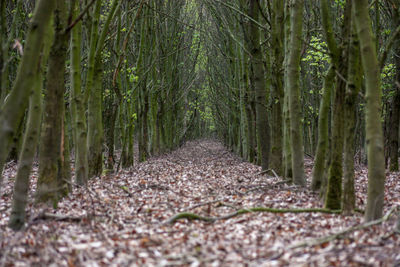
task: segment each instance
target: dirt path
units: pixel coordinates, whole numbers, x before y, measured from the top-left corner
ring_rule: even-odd
[[[87,189],[77,187],[69,197],[60,202],[57,210],[40,206],[33,207],[31,202],[29,211],[30,221],[27,231],[15,234],[6,227],[9,218],[12,178],[6,187],[5,194],[0,200],[0,266],[22,266],[27,265],[46,266],[148,266],[309,266],[391,266],[396,262],[400,265],[400,235],[392,235],[383,240],[394,228],[395,217],[382,225],[353,233],[339,240],[312,247],[289,249],[289,246],[310,238],[320,237],[360,223],[363,217],[358,214],[346,217],[337,215],[312,213],[294,214],[251,213],[211,224],[204,222],[183,220],[171,225],[162,225],[166,220],[178,212],[188,211],[207,216],[220,216],[234,211],[238,208],[261,206],[279,208],[296,207],[300,208],[321,207],[317,197],[311,192],[291,185],[282,184],[279,179],[259,174],[260,168],[245,162],[226,150],[219,142],[207,140],[188,143],[178,150],[137,165],[132,170],[124,170],[116,175],[91,180]],[[389,177],[388,183],[389,189],[387,209],[400,202],[399,193],[399,179]],[[359,169],[357,174],[358,204],[362,209],[365,202],[365,170]],[[39,217],[43,212],[62,215],[61,219]],[[4,173],[13,174],[12,166]],[[310,161],[306,171],[310,172]],[[36,173],[31,180],[34,184]]]

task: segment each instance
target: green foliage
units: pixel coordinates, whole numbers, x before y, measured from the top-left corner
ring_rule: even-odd
[[[381,72],[381,84],[384,94],[383,94],[385,99],[389,99],[392,98],[395,92],[394,88],[393,87],[393,80],[395,76],[396,72],[396,69],[394,64],[390,63],[385,65]]]
[[[318,77],[322,77],[322,72],[321,68],[325,69],[326,67],[330,62],[330,58],[328,53],[327,44],[323,41],[322,40],[321,36],[313,36],[310,41],[309,48],[306,53],[305,57],[301,60],[304,62],[307,62],[307,65],[313,67],[318,67],[317,72],[318,73],[316,73]],[[312,67],[310,71],[315,71]]]

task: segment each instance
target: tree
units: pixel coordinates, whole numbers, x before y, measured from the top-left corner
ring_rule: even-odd
[[[358,37],[360,42],[361,58],[365,78],[366,88],[366,110],[365,114],[366,126],[366,132],[368,156],[368,192],[367,205],[365,215],[365,221],[371,221],[382,217],[384,199],[385,167],[383,149],[383,135],[380,115],[381,113],[381,91],[380,70],[376,52],[373,33],[370,21],[370,17],[368,11],[368,1],[364,0],[353,0],[354,8],[354,13]]]
[[[268,117],[267,110],[267,101],[268,103],[265,75],[263,63],[263,58],[261,53],[260,40],[260,32],[258,25],[255,25],[254,22],[249,22],[249,38],[249,50],[251,53],[251,57],[250,80],[253,84],[255,92],[256,110],[256,122],[257,142],[259,162],[263,170],[267,170],[269,168],[270,138]],[[249,0],[249,16],[257,22],[259,18],[259,7],[258,0]]]
[[[26,211],[25,211],[28,200],[29,180],[32,166],[39,138],[40,126],[40,121],[42,114],[42,93],[43,75],[49,53],[51,41],[54,33],[50,27],[48,27],[47,32],[41,53],[41,62],[38,66],[37,70],[38,74],[36,77],[34,84],[33,93],[30,97],[29,102],[28,118],[27,120],[23,143],[20,155],[16,178],[15,179],[12,205],[12,209],[9,222],[9,226],[14,230],[19,230],[23,228],[26,218]]]
[[[39,176],[37,184],[37,200],[41,202],[47,202],[56,203],[60,197],[66,194],[67,186],[65,180],[69,180],[69,177],[65,177],[65,168],[71,168],[65,165],[64,151],[65,147],[64,133],[65,129],[64,101],[65,85],[65,75],[68,43],[70,31],[66,31],[68,15],[68,8],[65,0],[57,0],[54,15],[54,38],[50,52],[46,82],[46,88],[42,128],[41,133],[39,165]]]
[[[394,94],[392,98],[391,104],[391,108],[389,120],[390,127],[389,138],[389,149],[390,165],[389,167],[390,171],[399,171],[398,157],[399,158],[399,137],[400,109],[400,57],[398,56],[400,53],[400,41],[398,37],[393,45],[394,51],[394,63],[396,70],[395,78],[393,84],[393,88]],[[392,24],[391,28],[394,30],[400,26],[400,1],[398,0],[391,6],[392,10]]]
[[[290,31],[289,52],[287,63],[287,81],[289,100],[290,132],[292,159],[293,183],[304,186],[306,182],[304,174],[304,152],[301,130],[300,90],[299,81],[300,77],[299,76],[300,72],[299,70],[301,50],[302,36],[303,15],[304,1],[302,0],[294,0],[291,7]]]
[[[283,80],[284,42],[284,29],[280,26],[284,24],[284,11],[285,1],[279,0],[274,0],[272,6],[271,33],[271,44],[272,52],[271,69],[272,75],[271,90],[271,107],[271,114],[272,120],[271,125],[271,129],[275,129],[271,133],[272,139],[270,159],[271,163],[271,169],[274,169],[279,176],[283,174],[283,129],[283,109],[284,95]]]
[[[16,79],[13,88],[8,97],[0,109],[0,140],[3,140],[0,143],[0,167],[2,170],[7,156],[10,151],[12,140],[20,123],[23,118],[25,110],[28,104],[29,96],[33,91],[34,82],[39,73],[31,67],[39,65],[40,55],[37,51],[40,51],[44,40],[45,40],[44,35],[49,24],[52,12],[55,7],[54,1],[48,0],[38,0],[27,35],[25,47],[21,62],[19,66]],[[0,175],[0,189],[2,182],[2,175]]]

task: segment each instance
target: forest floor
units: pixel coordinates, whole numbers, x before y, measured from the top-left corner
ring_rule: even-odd
[[[165,222],[179,212],[191,212],[205,216],[217,217],[232,213],[241,208],[261,207],[280,208],[315,208],[322,207],[317,194],[309,190],[286,184],[279,178],[260,173],[260,168],[245,162],[225,149],[220,143],[210,140],[189,142],[176,151],[151,159],[128,170],[122,170],[117,174],[90,180],[87,188],[75,187],[72,193],[61,201],[56,209],[29,202],[27,228],[23,231],[15,233],[7,227],[11,203],[13,178],[7,180],[0,202],[0,266],[207,266],[400,266],[400,234],[393,233],[397,216],[392,216],[381,224],[350,232],[332,240],[316,242],[316,238],[325,237],[351,227],[362,224],[362,216],[359,212],[349,216],[313,212],[309,213],[285,213],[251,212],[228,219],[211,222],[183,219],[169,225]],[[385,204],[385,213],[400,203],[400,173],[387,174]],[[357,206],[361,209],[365,208],[367,180],[366,167],[357,167],[356,176]],[[11,163],[4,173],[8,178],[15,175],[16,165]],[[310,176],[313,160],[306,159],[306,173]],[[31,180],[32,196],[37,178],[36,168]]]

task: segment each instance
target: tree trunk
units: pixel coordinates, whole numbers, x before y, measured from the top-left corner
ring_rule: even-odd
[[[39,52],[42,46],[45,32],[48,27],[55,4],[53,0],[40,0],[37,3],[27,36],[26,40],[24,53],[18,69],[17,75],[13,89],[9,95],[6,102],[2,106],[0,110],[0,170],[2,170],[11,147],[13,138],[20,123],[23,118],[26,108],[28,104],[29,96],[32,92],[34,82],[37,77],[38,73],[32,70],[32,66],[36,66],[39,64],[40,56]],[[0,190],[2,183],[2,176],[0,173]]]
[[[71,60],[71,69],[70,73],[71,77],[71,89],[70,93],[71,97],[71,107],[72,121],[71,121],[74,139],[75,163],[75,175],[76,183],[80,185],[86,184],[88,179],[88,168],[87,147],[86,143],[87,137],[87,127],[85,115],[85,94],[82,89],[81,74],[81,56],[82,22],[78,22],[71,31]],[[74,18],[78,15],[79,8],[78,1],[75,1],[74,12],[75,13]]]
[[[389,171],[398,171],[399,169],[398,156],[399,158],[399,140],[400,106],[400,41],[398,37],[393,45],[394,55],[395,53],[394,60],[396,72],[394,84],[393,83],[395,93],[392,99],[391,104],[390,120],[389,137],[389,156],[390,160]],[[397,7],[394,13],[394,19],[393,17],[394,24],[392,27],[393,29],[397,28],[400,24],[400,1],[398,0],[397,3]]]
[[[270,139],[269,126],[267,110],[267,92],[263,60],[260,44],[260,36],[259,27],[252,22],[249,22],[249,50],[251,54],[251,72],[252,78],[250,79],[254,84],[256,104],[256,128],[258,152],[257,156],[263,170],[267,170],[269,167],[269,161]],[[250,0],[249,12],[249,16],[258,22],[259,12],[259,7],[257,3],[258,0]]]
[[[351,21],[351,1],[346,2],[344,10],[344,18],[342,26],[342,40],[340,50],[334,38],[333,32],[326,0],[322,2],[322,12],[324,25],[324,31],[326,36],[329,49],[331,56],[333,67],[336,73],[336,84],[332,123],[332,141],[330,155],[330,164],[328,170],[328,182],[326,192],[325,207],[331,209],[340,209],[342,200],[343,157],[344,135],[344,106],[346,85],[348,56],[348,42],[350,35],[351,29],[350,25]]]
[[[56,204],[62,193],[66,184],[64,180],[64,168],[69,167],[64,165],[64,111],[65,75],[66,66],[67,50],[69,34],[65,31],[67,24],[67,9],[65,0],[57,0],[54,18],[54,24],[55,34],[49,57],[49,62],[46,80],[46,89],[43,122],[42,126],[40,146],[39,169],[39,176],[37,184],[37,201],[42,202],[52,201],[51,203]]]
[[[355,196],[354,173],[355,142],[356,124],[357,99],[362,83],[360,54],[359,45],[354,23],[354,20],[353,18],[351,23],[352,31],[349,53],[348,74],[345,101],[345,107],[344,111],[345,115],[345,131],[344,154],[344,164],[343,187],[342,209],[345,214],[351,214],[355,208]]]
[[[20,154],[16,178],[15,179],[12,207],[9,223],[9,227],[15,230],[19,230],[24,226],[26,218],[26,211],[25,211],[28,200],[29,180],[33,162],[36,151],[39,138],[40,123],[42,112],[42,91],[44,67],[46,65],[53,33],[49,26],[46,34],[44,40],[46,40],[43,45],[41,63],[36,70],[38,74],[35,79],[33,93],[30,97],[29,104],[28,118],[25,131],[22,149]]]
[[[289,98],[290,133],[291,141],[292,160],[293,182],[298,185],[305,186],[306,182],[304,172],[304,151],[301,126],[300,89],[299,81],[300,69],[300,61],[302,38],[303,18],[304,0],[294,0],[291,7],[291,18],[290,27],[291,31],[290,35],[289,48],[290,49],[288,58],[287,67],[288,68],[287,75]]]
[[[284,32],[281,27],[284,23],[284,1],[280,0],[273,0],[273,19],[271,20],[272,28],[272,50],[273,54],[272,67],[272,83],[273,97],[271,105],[272,105],[272,127],[273,131],[271,131],[272,142],[270,160],[271,162],[270,167],[279,175],[283,175],[283,106],[284,100],[283,77],[283,72],[284,48],[283,44],[284,38]]]
[[[109,28],[111,22],[117,10],[119,9],[121,2],[117,0],[114,0],[111,5],[109,13],[108,13],[99,37],[93,40],[93,46],[95,46],[93,73],[91,87],[85,90],[89,90],[88,107],[88,138],[87,142],[88,146],[88,155],[89,177],[99,176],[102,174],[103,164],[103,153],[102,155],[104,135],[103,131],[102,110],[103,68],[102,57],[102,53],[105,41]],[[95,14],[97,22],[92,24],[98,23],[98,19],[101,12],[96,8]],[[97,27],[93,26],[92,31],[98,31]]]
[[[385,169],[383,147],[383,137],[381,121],[381,96],[382,96],[379,65],[376,52],[370,17],[368,11],[368,0],[353,0],[355,13],[355,18],[358,35],[360,42],[362,64],[366,82],[366,129],[368,168],[368,190],[367,205],[365,215],[365,220],[370,221],[378,219],[382,216],[384,200]]]
[[[324,84],[323,98],[322,98],[319,111],[318,124],[318,142],[315,159],[313,170],[312,174],[313,173],[311,185],[312,190],[317,191],[321,188],[324,178],[325,173],[325,169],[327,165],[327,156],[329,144],[329,113],[331,101],[331,97],[333,89],[335,82],[335,72],[333,67],[331,66],[328,71],[325,77]]]

